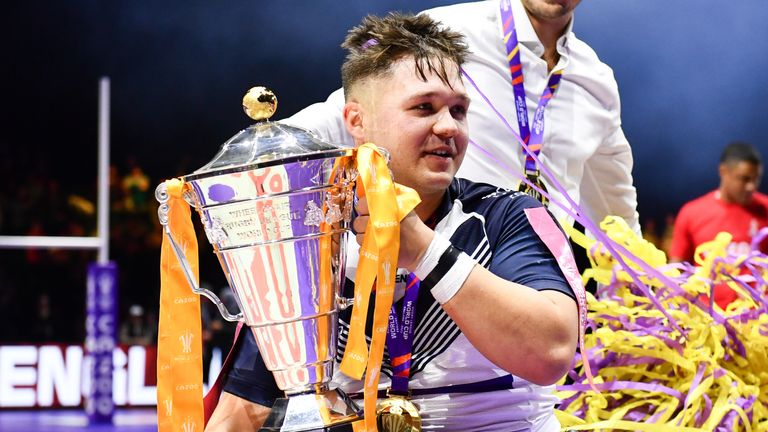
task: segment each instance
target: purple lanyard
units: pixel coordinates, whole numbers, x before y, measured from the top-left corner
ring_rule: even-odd
[[[557,89],[563,73],[563,69],[556,70],[550,75],[547,86],[540,97],[533,121],[533,135],[531,132],[527,112],[527,105],[523,79],[523,73],[517,34],[510,0],[501,0],[500,5],[500,10],[503,23],[504,39],[514,93],[516,113],[521,137],[528,146],[529,150],[538,157],[542,146],[544,130],[544,110]],[[525,166],[526,174],[537,173],[537,167],[535,158],[523,149],[526,156]]]
[[[393,373],[391,389],[393,394],[408,395],[408,383],[410,374],[416,306],[421,282],[411,272],[406,279],[406,288],[403,301],[402,314],[399,318],[396,305],[392,305],[389,317],[388,333],[386,341]]]

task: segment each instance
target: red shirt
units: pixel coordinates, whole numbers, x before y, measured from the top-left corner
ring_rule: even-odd
[[[768,196],[757,192],[753,194],[752,202],[746,206],[722,201],[717,190],[686,203],[680,211],[675,221],[672,242],[668,256],[692,262],[695,250],[698,245],[714,239],[717,234],[724,231],[733,235],[732,243],[729,247],[730,251],[740,253],[748,253],[751,249],[752,238],[759,229],[768,226]],[[725,286],[715,286],[715,301],[723,308],[735,298],[735,293]],[[768,243],[763,241],[761,248],[765,253]]]
[[[695,249],[698,245],[714,239],[717,234],[724,231],[733,235],[733,247],[740,251],[749,251],[752,238],[760,228],[768,226],[768,196],[757,192],[753,194],[752,202],[746,206],[725,202],[718,198],[718,192],[714,191],[685,204],[680,211],[675,221],[673,236],[669,256],[692,261]]]

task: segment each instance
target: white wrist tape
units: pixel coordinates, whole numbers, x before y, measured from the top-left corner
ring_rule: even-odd
[[[452,245],[448,239],[437,233],[435,233],[433,239],[419,262],[413,272],[416,277],[420,280],[424,280],[436,266],[440,258],[445,251],[445,250]]]
[[[443,304],[450,300],[461,288],[476,264],[476,263],[470,256],[463,252],[460,252],[454,264],[439,280],[432,288],[431,292],[435,299],[441,304]]]

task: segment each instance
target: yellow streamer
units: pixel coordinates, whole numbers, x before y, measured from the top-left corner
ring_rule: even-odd
[[[732,431],[768,431],[768,336],[768,313],[746,319],[743,315],[761,306],[747,291],[730,279],[739,273],[746,256],[726,259],[731,236],[724,233],[697,248],[695,260],[697,267],[680,286],[691,299],[710,292],[712,284],[727,283],[741,295],[726,311],[716,309],[727,317],[735,317],[725,324],[684,296],[670,291],[662,282],[645,274],[632,262],[625,260],[655,292],[662,306],[684,332],[680,334],[651,302],[631,288],[629,274],[617,265],[617,261],[603,246],[573,230],[569,235],[589,251],[592,268],[583,273],[584,280],[593,279],[602,284],[617,284],[609,298],[589,298],[589,317],[596,327],[595,331],[586,335],[586,345],[599,368],[595,382],[632,382],[661,385],[671,390],[673,394],[629,386],[602,391],[603,401],[590,392],[562,391],[557,395],[568,402],[556,414],[564,430],[629,430],[659,432],[666,431],[713,431],[729,416],[734,416]],[[609,217],[599,225],[608,236],[667,276],[680,277],[680,271],[666,266],[666,256],[651,244],[635,235],[620,218]],[[768,278],[768,256],[750,257],[763,282]],[[643,332],[640,322],[659,322],[663,332]],[[728,340],[735,339],[743,343],[746,356],[741,355]],[[747,411],[743,407],[746,400],[754,400]],[[674,391],[682,395],[682,401],[674,396]]]

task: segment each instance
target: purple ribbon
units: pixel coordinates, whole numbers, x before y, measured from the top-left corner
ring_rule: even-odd
[[[527,107],[519,43],[511,5],[509,0],[503,0],[500,4],[500,9],[503,26],[504,37],[514,95],[514,99],[520,135],[531,149],[523,149],[526,155],[525,166],[526,174],[533,174],[537,172],[537,161],[531,154],[538,156],[543,145],[544,125],[544,115],[546,106],[553,97],[557,89],[563,73],[563,69],[558,69],[551,73],[547,85],[540,96],[534,116],[532,132],[528,118]]]
[[[392,305],[389,316],[388,332],[386,342],[393,373],[391,389],[392,393],[404,395],[408,394],[408,384],[410,372],[415,321],[416,304],[420,288],[420,280],[411,272],[407,277],[405,294],[403,300],[402,314],[398,317],[396,304]]]

